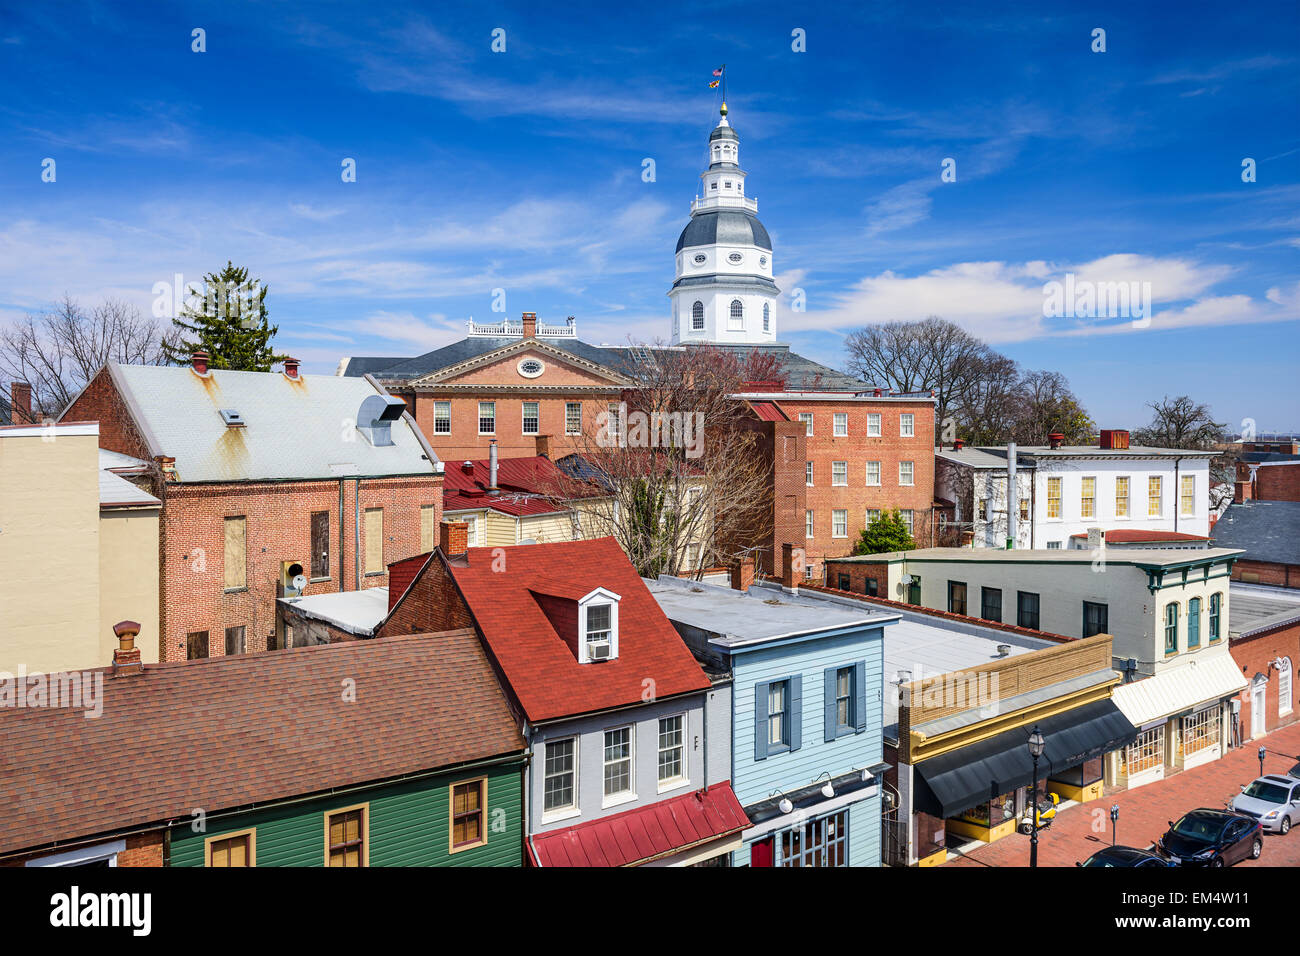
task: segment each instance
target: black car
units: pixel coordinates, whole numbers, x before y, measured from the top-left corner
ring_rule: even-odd
[[[1174,865],[1161,857],[1149,851],[1123,846],[1113,846],[1099,850],[1083,862],[1075,863],[1080,867],[1168,867]]]
[[[1221,867],[1234,864],[1248,858],[1258,858],[1262,850],[1263,838],[1260,824],[1257,820],[1235,813],[1205,808],[1200,808],[1187,813],[1176,823],[1170,820],[1170,829],[1156,842],[1157,849],[1172,865]]]

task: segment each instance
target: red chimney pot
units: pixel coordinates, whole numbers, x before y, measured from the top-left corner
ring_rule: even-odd
[[[208,364],[210,359],[210,355],[207,351],[201,350],[196,350],[192,355],[192,368],[197,374],[204,375],[208,374]]]

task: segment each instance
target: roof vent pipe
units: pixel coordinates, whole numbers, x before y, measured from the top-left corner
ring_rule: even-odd
[[[362,402],[357,413],[357,430],[375,447],[392,446],[391,426],[392,422],[399,420],[406,409],[406,404],[399,398],[384,394],[375,394],[366,397]]]
[[[489,482],[488,493],[494,495],[499,494],[498,481],[498,447],[496,438],[490,441],[489,454]]]

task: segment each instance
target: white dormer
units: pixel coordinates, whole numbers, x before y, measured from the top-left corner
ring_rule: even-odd
[[[618,657],[618,607],[621,599],[619,595],[604,588],[597,588],[578,600],[578,658],[580,665],[614,659]]]

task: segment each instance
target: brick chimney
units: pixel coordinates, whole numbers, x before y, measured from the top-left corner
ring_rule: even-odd
[[[804,559],[804,553],[802,548],[796,548],[790,543],[782,543],[782,588],[789,593],[797,593],[799,585],[799,580],[802,576]],[[799,566],[798,570],[794,566],[797,559]]]
[[[752,555],[748,555],[733,563],[730,569],[730,588],[742,591],[747,591],[753,583],[755,576],[755,562]]]
[[[294,358],[286,358],[284,361],[284,375],[291,380],[299,380],[299,367],[300,363],[298,359]]]
[[[32,388],[30,384],[22,382],[13,382],[10,389],[11,401],[12,424],[35,424],[32,414]]]
[[[1058,449],[1062,446],[1064,439],[1063,433],[1053,432],[1048,435],[1049,448],[1054,449]]]
[[[1102,429],[1099,434],[1099,448],[1107,450],[1121,450],[1130,448],[1130,436],[1128,430],[1110,429]]]
[[[201,350],[196,350],[192,355],[192,368],[194,372],[200,375],[206,375],[208,372],[208,364],[210,359],[210,355],[207,351]]]
[[[536,451],[537,455],[549,458],[551,457],[551,436],[547,435],[537,435],[535,439]]]
[[[177,474],[175,465],[176,457],[168,456],[157,456],[153,459],[157,464],[164,482],[177,480]]]
[[[440,523],[439,549],[447,556],[463,555],[467,552],[468,544],[468,522],[445,520]]]
[[[143,673],[143,664],[140,650],[135,647],[135,639],[142,627],[139,623],[132,621],[122,621],[114,626],[114,632],[118,639],[119,645],[114,652],[111,674],[114,677],[123,677]]]
[[[523,338],[532,338],[536,336],[537,322],[537,316],[535,312],[522,312]]]
[[[1252,499],[1252,485],[1250,481],[1242,480],[1236,480],[1234,487],[1234,503],[1243,503]]]

